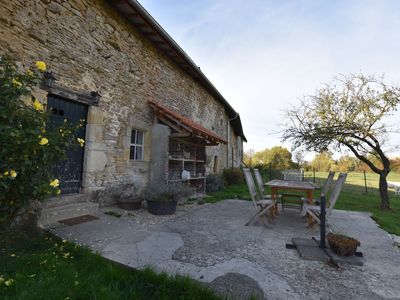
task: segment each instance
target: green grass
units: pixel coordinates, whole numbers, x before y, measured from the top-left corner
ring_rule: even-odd
[[[3,233],[0,239],[0,291],[1,299],[117,299],[219,299],[214,294],[199,283],[187,277],[171,276],[164,274],[158,274],[149,269],[142,271],[129,269],[106,260],[98,255],[92,253],[87,249],[46,236],[28,237],[24,235],[7,235]]]
[[[346,182],[344,189],[346,191],[356,191],[364,192],[367,190],[368,193],[369,194],[374,194],[379,195],[378,187],[379,181],[379,175],[375,173],[371,173],[367,172],[364,180],[364,174],[361,172],[349,172],[347,177]],[[316,183],[322,185],[324,184],[327,177],[328,172],[316,172]],[[387,179],[390,181],[400,182],[400,173],[390,172]],[[305,172],[305,176],[306,180],[313,181],[313,172]],[[366,184],[367,188],[365,188],[365,178],[366,180]]]
[[[222,200],[229,199],[237,199],[235,198],[246,200],[251,200],[251,198],[247,188],[246,184],[242,184],[232,185],[224,188],[223,190],[212,193],[209,194],[209,197],[205,198],[205,202],[210,203],[214,203]]]
[[[377,174],[371,173],[366,173],[367,189],[367,194],[365,187],[364,174],[357,172],[349,172],[344,188],[334,208],[339,209],[355,211],[363,211],[372,213],[372,218],[386,231],[393,234],[400,235],[400,197],[395,195],[393,191],[389,190],[390,203],[392,211],[383,211],[379,209],[380,199],[378,188],[378,182],[379,178]],[[227,186],[224,190],[210,194],[210,197],[206,198],[206,202],[213,203],[221,200],[238,198],[247,200],[251,199],[245,184]],[[317,172],[315,181],[318,185],[323,186],[328,174],[327,172]],[[400,182],[400,173],[391,172],[387,180]],[[306,180],[313,181],[313,172],[306,172],[305,176]],[[319,197],[319,192],[314,192],[314,197]],[[263,178],[267,181],[269,179]]]

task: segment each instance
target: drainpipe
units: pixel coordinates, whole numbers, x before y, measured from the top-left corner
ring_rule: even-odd
[[[227,155],[226,166],[228,169],[229,165],[229,161],[230,145],[230,125],[231,121],[235,120],[239,115],[237,112],[236,115],[232,118],[228,120],[227,125]]]

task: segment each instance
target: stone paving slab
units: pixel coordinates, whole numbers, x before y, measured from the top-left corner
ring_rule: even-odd
[[[309,239],[319,234],[318,228],[311,230],[307,228],[306,220],[302,219],[298,211],[288,209],[277,217],[275,224],[271,229],[261,226],[243,226],[255,212],[251,202],[239,200],[226,200],[213,204],[207,204],[197,208],[180,213],[175,216],[150,225],[137,222],[134,217],[116,217],[100,214],[98,220],[72,226],[61,226],[52,230],[60,237],[86,245],[110,259],[135,268],[151,266],[156,270],[176,274],[188,275],[195,279],[206,283],[219,282],[226,287],[227,296],[232,288],[231,280],[245,276],[253,280],[237,280],[238,284],[245,284],[241,289],[253,289],[243,282],[256,282],[266,299],[400,299],[400,269],[397,264],[400,260],[400,249],[394,245],[391,237],[377,226],[367,213],[334,211],[330,219],[333,229],[356,238],[361,241],[360,251],[364,253],[365,263],[363,267],[344,264],[338,269],[331,267],[325,262],[300,259],[298,253],[292,249],[286,249],[286,243],[290,243],[293,237]],[[221,277],[229,279],[216,280]],[[240,274],[232,276],[226,274]]]
[[[318,245],[315,241],[311,239],[297,238],[293,238],[292,241],[296,248],[299,254],[302,259],[315,260],[324,262],[328,263],[330,259],[330,258]]]

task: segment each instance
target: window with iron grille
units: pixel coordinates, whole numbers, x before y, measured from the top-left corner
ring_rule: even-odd
[[[130,159],[133,160],[143,160],[144,148],[144,132],[137,130],[132,130],[131,133],[130,153]]]

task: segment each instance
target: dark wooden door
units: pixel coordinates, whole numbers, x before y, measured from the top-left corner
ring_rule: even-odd
[[[54,173],[55,178],[59,178],[61,193],[64,194],[79,193],[82,185],[83,160],[84,158],[84,148],[79,146],[78,142],[67,150],[67,159],[59,162],[55,168]],[[48,130],[53,130],[61,125],[65,118],[69,123],[78,124],[82,118],[85,120],[85,124],[77,131],[77,138],[85,139],[85,127],[87,116],[87,106],[83,104],[71,101],[58,97],[50,95],[48,98],[48,108],[51,112],[50,121],[48,125]]]

